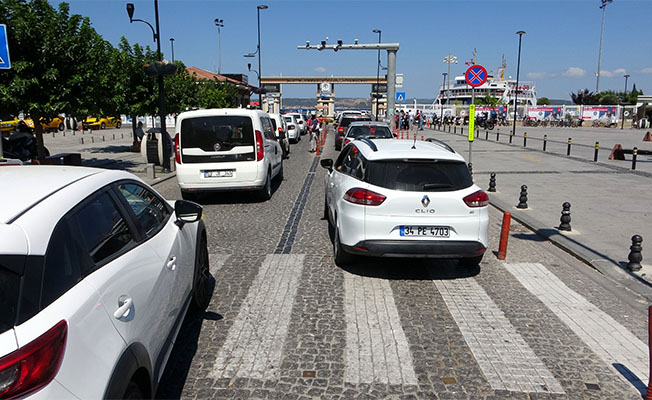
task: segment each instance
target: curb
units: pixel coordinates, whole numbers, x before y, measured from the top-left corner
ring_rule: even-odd
[[[566,236],[557,229],[549,227],[519,210],[515,207],[497,199],[490,199],[490,204],[495,208],[502,212],[510,212],[513,219],[525,226],[539,236],[549,241],[556,246],[571,255],[593,268],[603,275],[608,277],[647,299],[648,301],[652,301],[652,294],[649,292],[652,287],[652,283],[633,273],[623,268],[603,255],[583,245],[579,242]]]
[[[169,173],[169,175],[162,178],[158,178],[154,181],[145,181],[151,186],[155,186],[159,184],[167,181],[175,177],[176,175],[176,171],[172,171],[174,172]]]

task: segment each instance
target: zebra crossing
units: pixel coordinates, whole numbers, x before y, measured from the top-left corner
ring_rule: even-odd
[[[210,378],[251,378],[267,381],[280,379],[285,346],[295,297],[301,285],[306,256],[298,254],[269,254],[265,258],[249,288],[246,298],[228,332],[226,339],[215,356]],[[567,392],[562,385],[563,377],[557,376],[534,351],[475,278],[437,279],[432,277],[432,288],[441,296],[465,343],[491,389],[515,392],[562,394]],[[420,384],[409,342],[405,333],[411,321],[401,320],[390,281],[382,278],[357,275],[342,269],[344,293],[342,303],[345,328],[342,343],[344,358],[343,383],[415,386]],[[576,334],[580,340],[611,368],[615,379],[623,379],[631,389],[644,393],[642,382],[647,382],[647,346],[625,327],[566,285],[542,264],[501,264],[531,294],[539,300]],[[217,273],[229,258],[226,254],[211,255],[211,273]]]

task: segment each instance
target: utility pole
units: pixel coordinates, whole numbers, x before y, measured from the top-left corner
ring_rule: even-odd
[[[601,0],[602,3],[600,7],[602,10],[602,20],[601,29],[600,42],[598,62],[597,70],[596,77],[597,75],[596,88],[596,94],[600,93],[599,92],[600,75],[601,65],[602,49],[604,29],[605,20],[605,16],[606,6],[614,0]]]

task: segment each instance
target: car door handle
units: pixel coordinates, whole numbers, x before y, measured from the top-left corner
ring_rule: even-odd
[[[124,296],[122,296],[119,300],[118,302],[119,306],[116,310],[113,315],[116,319],[120,319],[127,316],[129,313],[133,302],[131,298]]]
[[[170,270],[175,270],[176,266],[176,256],[171,256],[166,265]]]

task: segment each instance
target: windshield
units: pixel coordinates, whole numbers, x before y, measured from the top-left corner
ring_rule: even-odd
[[[439,160],[385,160],[381,161],[370,161],[366,174],[367,183],[394,190],[407,191],[448,191],[464,189],[470,187],[473,183],[471,176],[464,162]]]
[[[347,134],[347,138],[371,137],[376,138],[393,138],[391,131],[385,126],[375,126],[369,125],[367,126],[354,126],[350,128]]]
[[[208,117],[187,118],[182,121],[180,138],[182,148],[199,148],[205,151],[210,152],[218,151],[215,145],[219,143],[219,149],[223,151],[229,150],[235,146],[254,146],[254,138],[251,118],[247,116],[210,116]]]

